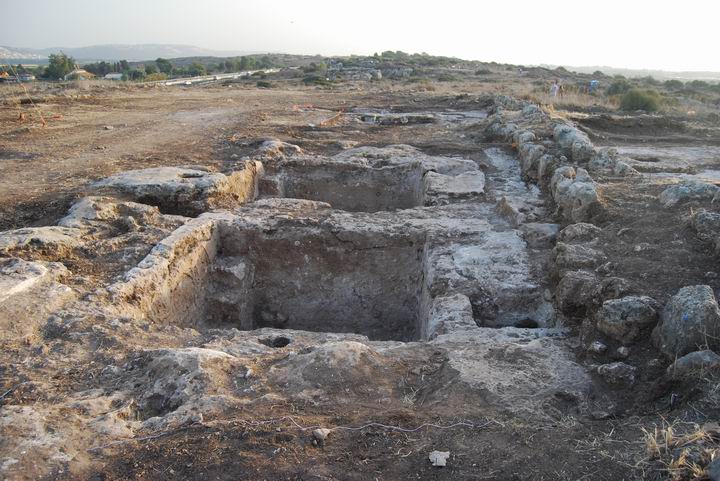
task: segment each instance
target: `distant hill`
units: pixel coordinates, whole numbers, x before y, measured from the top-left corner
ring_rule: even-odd
[[[684,81],[691,80],[720,80],[720,72],[702,71],[669,71],[659,70],[618,68],[606,66],[562,66],[567,69],[574,72],[591,74],[597,71],[599,71],[607,75],[622,75],[629,78],[636,77],[644,77],[651,76],[659,80],[675,79]],[[540,66],[552,69],[558,67],[553,65],[542,65]]]
[[[0,61],[32,60],[39,61],[47,59],[48,55],[61,51],[79,61],[115,61],[122,60],[135,61],[150,60],[160,57],[167,58],[190,57],[228,57],[259,52],[223,51],[218,51],[187,45],[145,44],[140,45],[99,45],[75,48],[56,47],[39,49],[20,48],[5,46],[0,46]]]

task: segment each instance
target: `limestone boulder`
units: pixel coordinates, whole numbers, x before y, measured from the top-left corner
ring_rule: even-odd
[[[577,223],[567,226],[558,233],[558,241],[570,244],[571,243],[583,243],[590,242],[597,239],[602,230],[593,224],[585,223]]]
[[[667,375],[674,377],[685,377],[697,373],[720,370],[720,355],[710,350],[694,351],[678,359],[667,368]]]
[[[711,201],[720,190],[716,185],[708,183],[696,181],[685,181],[667,188],[659,195],[658,199],[664,207],[669,208],[679,204],[691,201]]]
[[[552,196],[564,217],[573,222],[587,222],[600,216],[603,211],[603,206],[600,195],[594,182],[585,169],[575,169],[569,166],[565,166],[555,170],[550,185]]]
[[[556,306],[563,314],[573,317],[582,316],[599,302],[602,288],[601,282],[597,275],[591,272],[581,270],[568,272],[564,275],[558,284],[555,294],[555,300]]]
[[[673,358],[701,349],[720,349],[720,310],[711,286],[704,285],[683,287],[667,303],[660,316],[660,320],[652,334],[653,343],[667,356]]]
[[[556,270],[560,272],[589,268],[593,269],[606,262],[607,258],[601,251],[589,246],[581,244],[567,244],[562,242],[558,242],[553,250]]]
[[[698,237],[699,238],[704,241],[716,243],[720,240],[720,213],[712,212],[701,209],[693,214],[690,222]]]
[[[594,154],[594,146],[586,134],[570,124],[558,124],[553,130],[553,138],[561,149],[563,149],[564,153],[577,162],[587,162]]]
[[[259,162],[247,161],[243,170],[236,171],[228,175],[195,168],[171,167],[162,167],[130,171],[117,174],[95,183],[92,187],[99,193],[158,207],[164,213],[194,216],[217,207],[232,207],[252,200],[256,197],[258,180],[264,170]]]
[[[655,300],[646,296],[628,296],[617,299],[606,300],[597,314],[597,329],[608,336],[625,344],[629,344],[636,340],[642,329],[652,325],[657,322],[659,306]]]

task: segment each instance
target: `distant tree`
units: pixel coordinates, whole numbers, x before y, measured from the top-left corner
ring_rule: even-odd
[[[249,57],[243,56],[240,60],[240,70],[243,71],[248,70],[252,70],[256,67],[256,62],[254,57]]]
[[[207,73],[205,66],[197,62],[193,62],[186,70],[186,73],[191,76],[199,76],[206,75]]]
[[[148,75],[152,75],[158,73],[158,69],[156,65],[154,64],[147,64],[144,66],[145,72]]]
[[[264,69],[268,69],[273,67],[273,63],[272,59],[268,56],[266,55],[262,57],[261,57],[258,62],[257,64],[258,68]]]
[[[326,75],[327,71],[327,63],[323,62],[318,63],[312,62],[310,64],[302,68],[303,72],[308,74],[313,73],[320,75]]]
[[[230,59],[225,62],[225,72],[229,73],[230,72],[234,72],[239,70],[240,68],[239,69],[240,62],[236,59]]]
[[[172,64],[169,60],[162,58],[157,58],[155,62],[156,65],[159,71],[166,74],[170,74],[171,73],[173,69],[173,65]]]
[[[125,71],[130,70],[130,68],[129,63],[125,60],[121,60],[119,63],[120,69],[118,70]]]
[[[69,73],[74,69],[75,63],[74,59],[61,52],[62,53],[49,55],[49,62],[45,76],[51,79],[60,79]]]
[[[136,69],[131,70],[127,76],[130,80],[135,81],[143,81],[145,78],[146,74],[145,70],[140,68],[136,68]]]
[[[102,77],[110,73],[114,72],[114,65],[107,62],[102,61],[97,63],[92,63],[83,65],[83,68],[89,72],[93,73],[97,76]]]

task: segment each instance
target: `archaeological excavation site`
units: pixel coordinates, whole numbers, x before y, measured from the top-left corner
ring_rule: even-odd
[[[609,107],[557,106],[471,78],[432,89],[401,81],[339,80],[329,86],[282,84],[270,90],[235,83],[194,86],[159,86],[32,93],[35,104],[58,117],[44,126],[16,123],[14,109],[33,109],[5,92],[0,141],[0,474],[1,480],[608,480],[720,480],[720,324],[718,260],[720,249],[720,126],[718,114],[622,113]]]

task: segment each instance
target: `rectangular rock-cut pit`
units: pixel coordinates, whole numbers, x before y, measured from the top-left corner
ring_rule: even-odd
[[[233,327],[245,330],[267,327],[329,332],[358,333],[375,340],[411,340],[419,338],[420,312],[423,278],[424,241],[418,233],[399,236],[388,236],[380,233],[334,232],[312,228],[292,228],[274,232],[255,230],[241,230],[224,235],[217,258],[210,272],[206,295],[206,309],[204,321],[207,327],[226,328]]]
[[[216,328],[249,330],[266,327],[313,331],[363,334],[374,340],[415,340],[421,337],[427,303],[424,297],[425,233],[416,229],[393,229],[389,232],[372,227],[360,231],[335,224],[329,225],[306,219],[284,223],[281,228],[234,221],[218,215],[216,220],[200,218],[181,228],[155,249],[139,266],[128,273],[126,280],[111,287],[117,306],[124,306],[130,315],[146,317],[154,323],[201,329]]]
[[[301,161],[287,161],[266,168],[266,176],[260,183],[260,195],[302,199],[326,202],[336,209],[357,212],[372,212],[405,209],[423,205],[424,197],[424,185],[422,165],[418,162],[411,162],[385,165],[376,162],[371,166],[354,163],[305,160]]]

